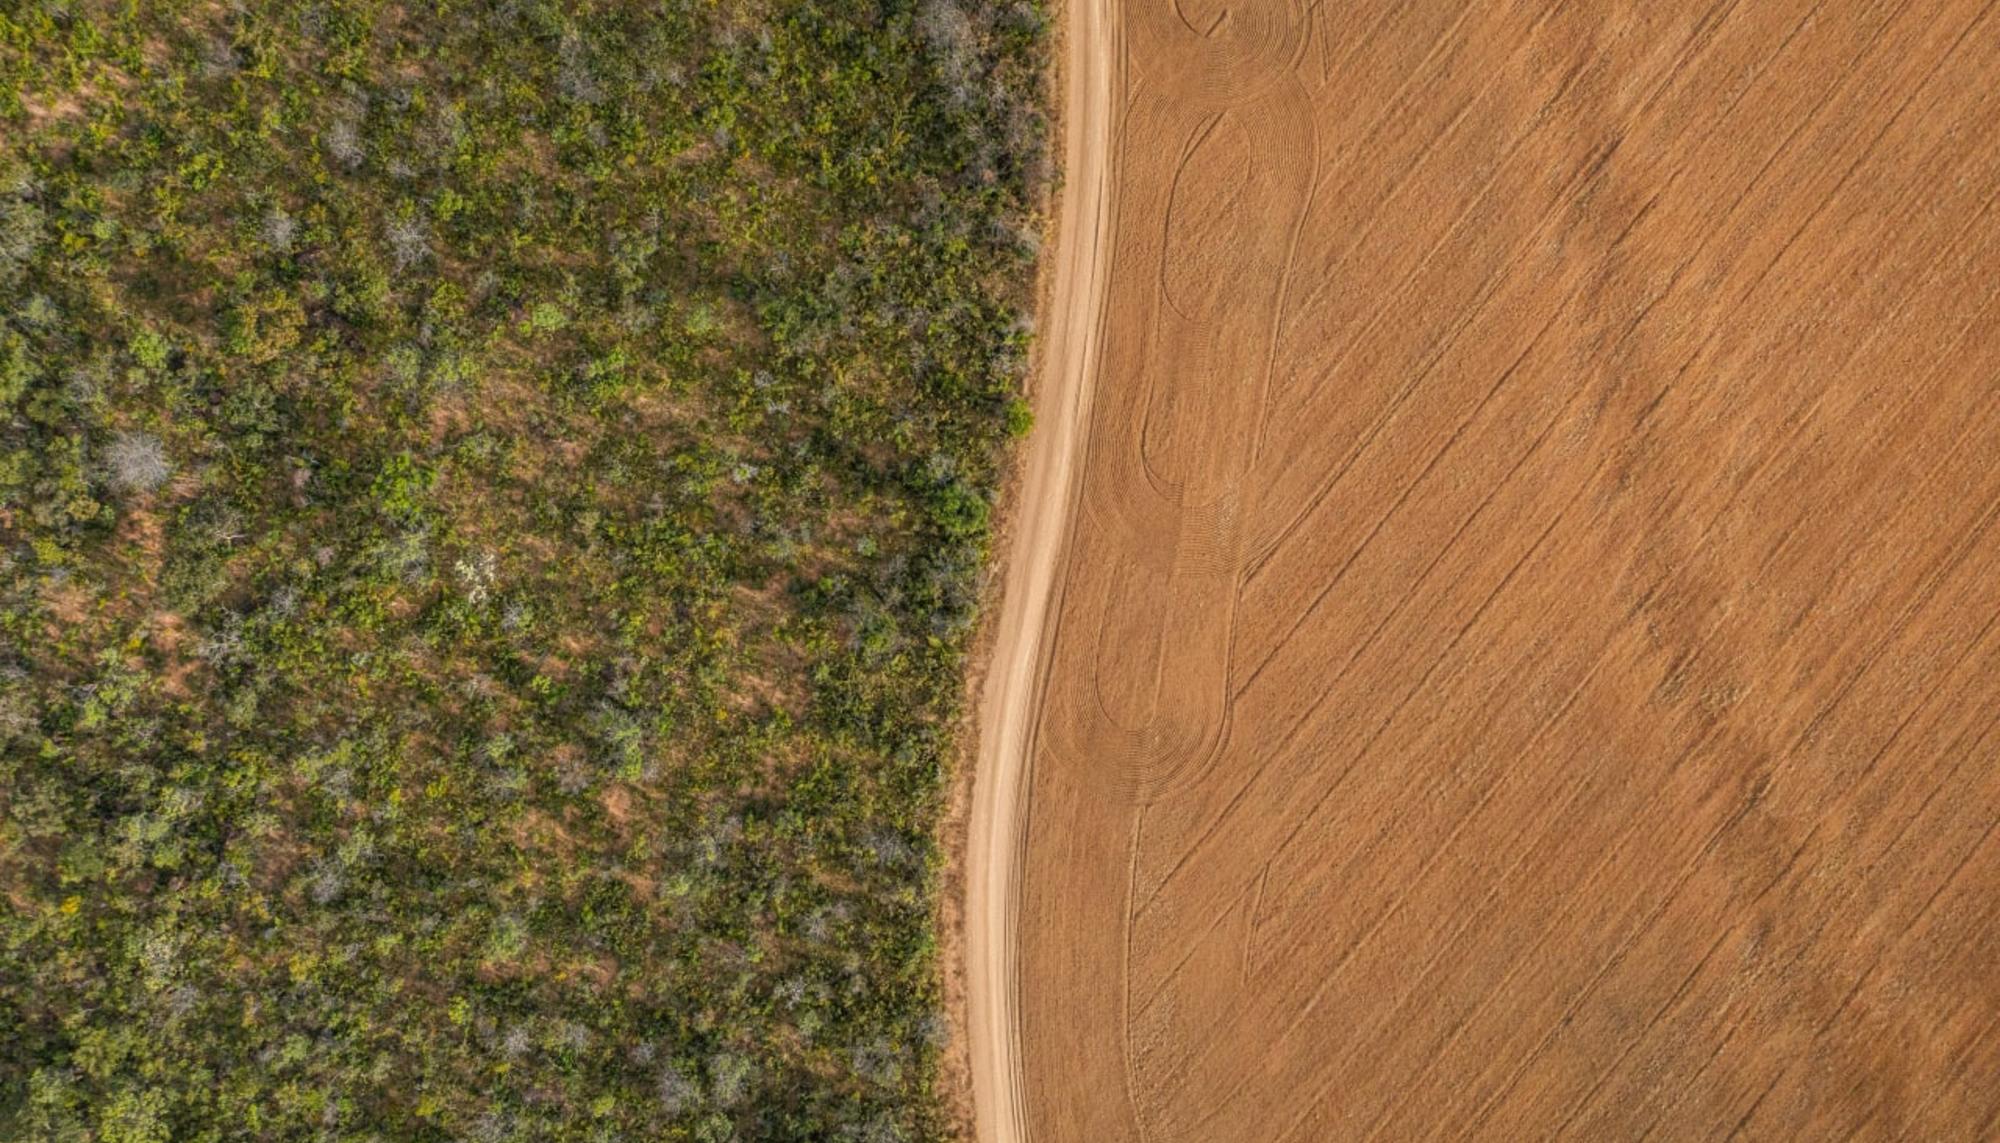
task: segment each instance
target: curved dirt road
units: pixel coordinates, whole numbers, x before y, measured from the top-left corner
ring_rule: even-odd
[[[1109,199],[1113,97],[1122,56],[1114,48],[1113,0],[1070,0],[1062,47],[1064,178],[1052,275],[1045,288],[1036,429],[1028,444],[993,656],[979,704],[977,761],[967,855],[966,945],[970,1045],[977,1138],[985,1143],[1015,1143],[1026,1138],[1016,1005],[1014,923],[1023,853],[1026,768],[1046,622],[1061,552],[1068,533],[1100,334],[1111,212]]]

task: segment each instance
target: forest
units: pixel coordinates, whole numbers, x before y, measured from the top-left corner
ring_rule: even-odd
[[[1050,174],[1044,101],[1050,17],[1041,0],[0,1],[0,1137],[22,1141],[935,1139],[956,1132],[936,929],[946,807],[997,499],[1026,409],[1034,271]]]

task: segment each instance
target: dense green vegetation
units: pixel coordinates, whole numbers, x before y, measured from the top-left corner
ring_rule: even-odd
[[[933,925],[941,809],[993,498],[1019,406],[1044,138],[1039,100],[1046,17],[1038,0],[655,0],[646,3],[0,0],[0,1137],[12,1140],[923,1139],[947,1133]]]

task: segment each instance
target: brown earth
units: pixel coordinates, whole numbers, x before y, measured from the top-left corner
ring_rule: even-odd
[[[976,762],[964,856],[964,987],[975,1138],[992,1143],[1019,1143],[1026,1133],[1020,1057],[1016,926],[1025,819],[1025,765],[1037,707],[1042,647],[1076,484],[1101,335],[1110,228],[1109,159],[1118,69],[1110,0],[1071,0],[1060,41],[1066,59],[1058,87],[1064,138],[1062,203],[1055,220],[1053,254],[1045,263],[1035,409],[1036,422],[1009,505],[1007,551],[999,614],[979,695]]]
[[[1058,284],[1051,321],[1091,307],[1080,383],[1049,387],[1081,420],[1029,463],[1075,463],[1017,545],[996,668],[1018,697],[985,700],[983,727],[1018,719],[1014,740],[983,743],[971,884],[975,1067],[983,1138],[1096,1141],[1483,1138],[1992,1138],[2000,1127],[2000,322],[2000,19],[1984,0],[1607,0],[1596,2],[1077,0],[1070,63],[1109,89],[1101,288]],[[1051,563],[1049,591],[1013,592],[1024,550]],[[1071,106],[1068,199],[1077,193],[1078,110]],[[995,814],[1019,766],[1025,811]]]

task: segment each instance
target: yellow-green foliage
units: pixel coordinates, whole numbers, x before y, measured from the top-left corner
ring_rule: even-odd
[[[1038,169],[1044,15],[1037,0],[662,0],[656,3],[0,0],[0,1139],[919,1139],[940,1135],[933,839],[998,464],[1028,420],[1019,399]]]

